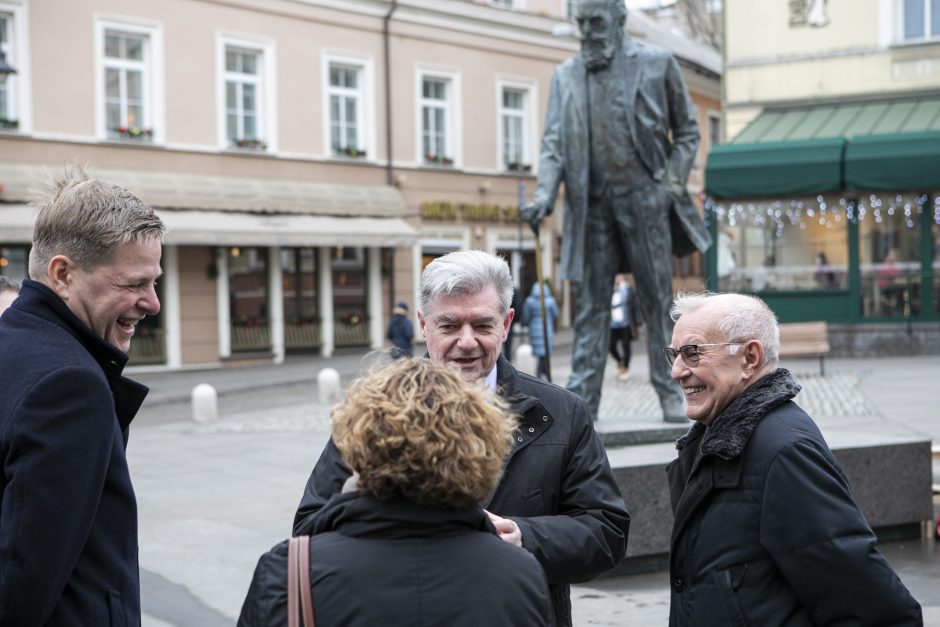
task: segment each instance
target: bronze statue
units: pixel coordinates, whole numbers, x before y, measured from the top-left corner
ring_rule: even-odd
[[[632,272],[641,309],[648,328],[651,379],[667,421],[686,421],[682,391],[671,379],[660,349],[670,343],[673,325],[668,314],[672,301],[672,253],[680,256],[708,249],[712,241],[685,187],[700,138],[694,110],[676,61],[668,51],[633,41],[623,32],[627,13],[623,0],[582,0],[575,15],[581,34],[581,53],[557,67],[553,75],[540,156],[538,179],[533,201],[523,209],[523,218],[535,228],[553,210],[560,182],[565,182],[565,206],[561,277],[575,283],[577,291],[572,372],[567,388],[584,397],[596,419],[607,355],[613,276],[618,272]]]

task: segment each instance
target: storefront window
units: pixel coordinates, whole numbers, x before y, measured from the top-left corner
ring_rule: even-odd
[[[28,257],[29,247],[23,246],[5,246],[0,248],[0,274],[21,283],[24,279],[28,278]]]
[[[912,195],[873,195],[860,201],[858,208],[859,234],[859,254],[862,301],[862,316],[867,317],[908,317],[919,314],[921,307],[921,281],[920,224],[926,198]]]
[[[285,348],[290,349],[314,348],[321,345],[321,320],[319,316],[317,287],[318,283],[317,260],[317,248],[286,248],[281,250],[281,263],[283,282],[283,305],[285,320]]]
[[[365,254],[365,249],[361,247],[352,247],[338,246],[333,249],[332,260],[332,270],[335,322],[334,320],[335,346],[343,346],[364,345],[369,343],[369,330],[367,320],[367,284]]]
[[[232,352],[243,351],[270,350],[271,346],[267,294],[267,248],[247,248],[233,247],[228,250],[230,314],[232,331],[231,344]]]
[[[820,197],[810,200],[729,205],[713,207],[713,215],[718,221],[718,273],[720,291],[759,292],[777,290],[841,290],[847,288],[848,264],[848,225],[846,208],[841,201]]]

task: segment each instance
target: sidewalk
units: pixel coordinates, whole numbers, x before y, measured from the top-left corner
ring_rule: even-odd
[[[295,508],[314,463],[329,436],[329,408],[317,402],[316,375],[325,366],[339,370],[344,387],[371,362],[365,351],[347,350],[328,360],[317,357],[293,357],[281,366],[251,367],[220,370],[130,374],[151,387],[151,394],[132,427],[128,456],[139,504],[142,599],[146,625],[200,626],[234,625],[258,556],[289,534]],[[863,429],[890,437],[929,437],[940,444],[940,415],[931,392],[940,380],[940,358],[917,357],[908,359],[828,360],[826,377],[819,377],[816,361],[786,363],[805,386],[797,400],[817,419],[827,437],[847,437]],[[666,573],[601,580],[572,587],[575,625],[666,625],[669,595]],[[617,381],[609,367],[597,430],[663,426],[649,381],[645,350],[636,350],[628,382]],[[940,544],[931,542],[888,544],[882,548],[925,609],[926,624],[940,625]],[[195,383],[210,382],[220,393],[220,422],[199,426],[190,420],[189,394]],[[552,364],[555,382],[564,383],[570,370],[570,332],[561,331]],[[940,476],[937,461],[933,473]]]

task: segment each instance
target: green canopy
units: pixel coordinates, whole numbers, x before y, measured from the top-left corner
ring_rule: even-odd
[[[765,110],[730,143],[714,147],[709,154],[706,166],[706,192],[714,198],[740,198],[789,195],[805,195],[842,190],[882,190],[940,188],[940,96],[925,97],[854,103],[817,105]]]

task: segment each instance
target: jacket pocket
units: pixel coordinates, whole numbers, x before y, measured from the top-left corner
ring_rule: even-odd
[[[749,624],[746,619],[744,613],[739,606],[735,591],[740,585],[747,570],[747,564],[733,569],[718,571],[714,573],[721,600],[723,606],[728,620],[726,624],[741,627],[745,627]]]
[[[127,621],[121,594],[114,590],[109,590],[108,594],[110,622],[110,627],[127,627]]]
[[[538,488],[524,495],[527,510],[529,515],[532,516],[544,515],[547,511],[544,502],[542,489]]]

